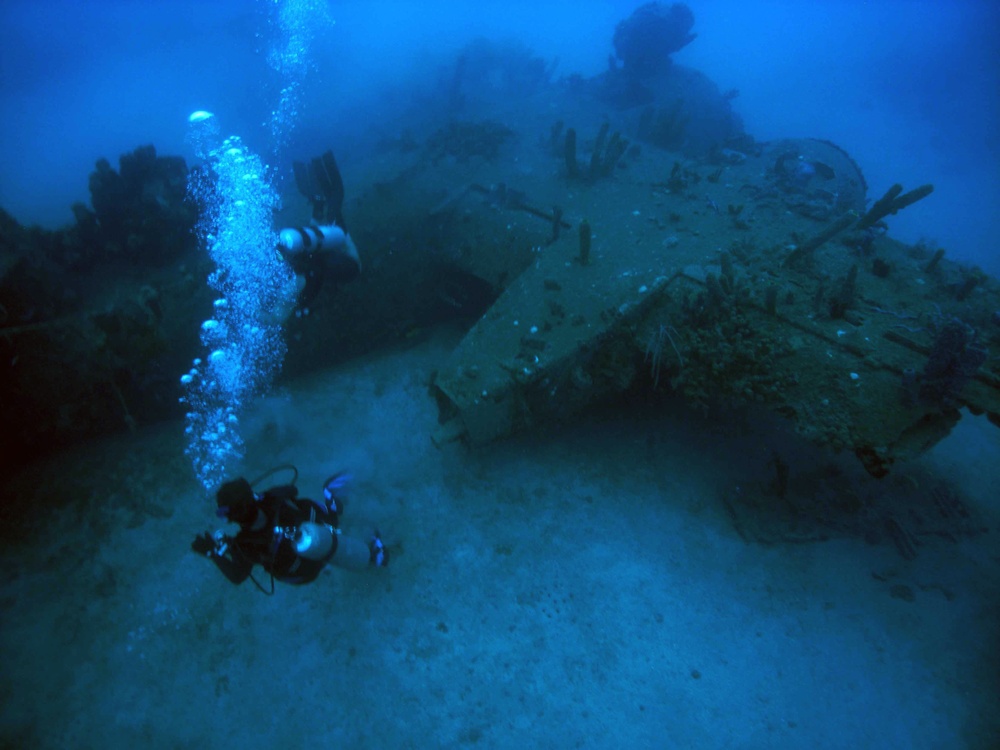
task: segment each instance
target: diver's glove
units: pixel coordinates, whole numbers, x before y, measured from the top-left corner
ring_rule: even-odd
[[[211,556],[216,548],[216,543],[210,532],[205,532],[196,537],[191,544],[191,549],[196,553],[203,556]]]
[[[191,549],[198,554],[209,557],[214,556],[220,556],[224,554],[228,548],[228,539],[220,529],[213,534],[205,532],[195,538],[191,545]]]

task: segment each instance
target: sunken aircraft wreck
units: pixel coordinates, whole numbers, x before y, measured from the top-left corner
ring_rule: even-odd
[[[554,79],[551,66],[520,46],[480,41],[467,46],[432,96],[386,125],[370,156],[350,170],[345,215],[365,263],[361,278],[319,298],[310,316],[289,321],[285,374],[292,376],[407,337],[440,320],[466,319],[469,330],[430,383],[442,417],[429,438],[482,444],[559,421],[637,390],[673,392],[692,404],[757,404],[785,418],[793,429],[811,442],[853,452],[876,477],[945,437],[966,409],[1000,425],[1000,368],[991,353],[1000,341],[1000,285],[981,271],[952,262],[942,249],[898,242],[888,234],[885,220],[900,210],[919,211],[932,186],[894,186],[883,195],[870,195],[861,168],[835,143],[808,139],[757,142],[731,108],[737,92],[722,92],[701,73],[672,62],[669,55],[693,39],[690,14],[652,2],[618,25],[614,38],[616,53],[601,76]],[[60,233],[19,227],[8,216],[3,223],[0,341],[6,355],[4,424],[11,455],[176,414],[177,377],[197,353],[197,328],[212,304],[202,280],[209,269],[189,230],[194,220],[183,194],[184,165],[146,148],[124,157],[120,176],[104,161],[91,180],[93,209],[75,206],[77,225]],[[633,32],[643,13],[666,13],[658,37]],[[105,194],[124,180],[138,182],[124,193],[141,198],[123,205]],[[102,281],[66,296],[64,282],[73,275]],[[72,367],[78,381],[43,375]]]

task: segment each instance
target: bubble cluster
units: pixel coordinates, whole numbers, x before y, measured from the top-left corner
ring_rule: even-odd
[[[317,34],[332,26],[334,22],[326,2],[322,0],[272,0],[273,7],[270,22],[271,45],[267,55],[268,64],[279,75],[280,87],[279,100],[272,111],[270,123],[272,139],[276,150],[283,146],[298,119],[302,84],[311,66],[310,51]]]
[[[204,166],[192,172],[188,190],[203,212],[196,231],[216,266],[208,281],[218,295],[213,306],[213,315],[201,324],[201,339],[208,355],[195,360],[191,369],[179,379],[186,390],[188,449],[197,476],[207,489],[219,486],[234,462],[241,458],[245,447],[239,431],[240,415],[253,398],[266,392],[280,368],[286,350],[280,323],[271,312],[289,305],[295,296],[294,275],[275,251],[277,240],[270,218],[278,200],[263,162],[234,136],[207,150]],[[203,128],[211,119],[192,116],[191,126]]]
[[[198,235],[216,265],[208,283],[217,293],[212,317],[202,323],[200,336],[207,355],[194,361],[190,370],[179,378],[185,392],[188,449],[197,477],[207,489],[216,489],[243,454],[245,445],[239,430],[241,414],[254,398],[266,392],[280,368],[286,351],[278,311],[291,308],[296,292],[294,275],[276,251],[277,236],[272,226],[272,213],[278,206],[278,198],[269,169],[236,136],[220,141],[219,127],[212,112],[200,110],[189,115],[188,141],[203,164],[189,173],[188,192],[201,210]],[[281,78],[280,100],[270,116],[274,153],[280,152],[298,116],[301,84],[309,68],[309,50],[317,33],[333,24],[325,0],[272,0],[270,64]]]

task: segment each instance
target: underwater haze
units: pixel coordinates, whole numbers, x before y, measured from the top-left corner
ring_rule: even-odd
[[[0,0],[0,712],[0,748],[98,748],[483,748],[761,750],[997,750],[1000,746],[1000,128],[1000,0],[693,0],[683,3],[611,0]]]
[[[790,2],[692,2],[698,38],[674,56],[678,62],[703,71],[724,90],[739,90],[734,106],[755,138],[812,137],[829,139],[847,150],[861,165],[874,196],[893,184],[935,184],[935,194],[926,204],[892,219],[894,235],[905,241],[925,240],[946,247],[950,256],[1000,273],[995,230],[1000,200],[1000,53],[998,47],[1000,5],[986,0],[931,1],[849,0]],[[70,204],[87,198],[87,177],[98,157],[110,158],[152,142],[161,154],[184,154],[185,116],[195,109],[210,108],[251,146],[263,146],[268,117],[280,84],[265,60],[270,2],[92,2],[7,0],[0,10],[0,90],[6,115],[0,122],[0,204],[22,222],[57,227],[71,221]],[[610,30],[638,4],[629,2],[354,2],[330,3],[331,24],[319,29],[292,146],[304,153],[363,138],[429,85],[450,54],[478,35],[520,41],[548,60],[558,58],[557,76],[600,73],[612,51]]]

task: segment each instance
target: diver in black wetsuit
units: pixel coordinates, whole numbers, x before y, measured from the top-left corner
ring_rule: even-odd
[[[214,535],[206,532],[196,538],[191,546],[195,552],[209,556],[232,583],[239,584],[251,576],[254,565],[261,565],[272,577],[272,593],[274,579],[291,584],[312,582],[327,563],[349,569],[387,566],[388,553],[377,530],[368,542],[340,534],[339,517],[343,510],[343,495],[348,479],[344,474],[335,474],[324,483],[324,502],[298,497],[298,490],[294,483],[275,486],[257,494],[245,478],[225,482],[217,493],[218,515],[241,526],[234,537],[219,530]],[[254,579],[260,589],[264,588]]]
[[[304,286],[300,291],[294,312],[297,317],[308,315],[311,305],[325,283],[344,283],[355,279],[361,272],[360,258],[356,247],[347,231],[343,216],[344,185],[334,155],[329,150],[320,157],[312,159],[307,166],[304,162],[292,162],[297,189],[313,204],[313,224],[305,227],[293,227],[280,230],[278,249],[295,273],[304,278]]]

